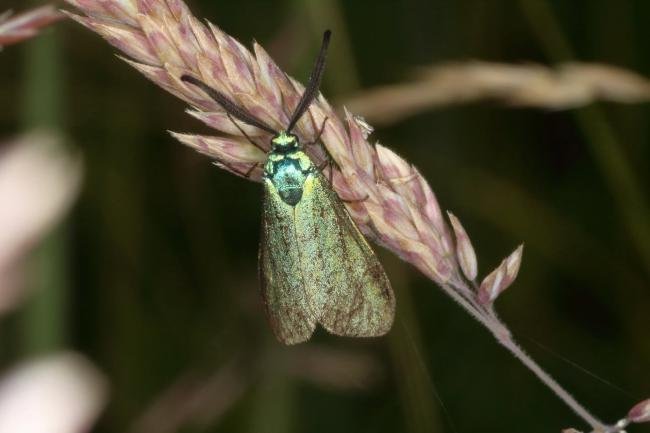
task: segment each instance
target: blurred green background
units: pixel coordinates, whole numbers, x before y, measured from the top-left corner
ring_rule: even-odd
[[[387,338],[363,341],[332,337],[321,331],[306,345],[287,349],[274,341],[264,316],[256,277],[261,187],[218,170],[206,158],[174,141],[165,131],[210,132],[183,112],[185,107],[114,56],[115,51],[98,36],[67,20],[35,39],[0,52],[0,135],[6,137],[38,125],[61,130],[71,147],[84,153],[86,168],[85,187],[70,217],[37,251],[33,264],[42,292],[11,317],[1,334],[3,363],[62,347],[73,347],[87,354],[111,378],[111,402],[95,431],[270,432],[557,432],[566,426],[587,427],[430,281],[386,251],[379,251],[399,299],[395,327]],[[650,261],[643,254],[643,235],[627,222],[632,218],[648,228],[649,106],[605,104],[566,112],[508,108],[490,102],[433,109],[376,131],[374,137],[417,165],[437,194],[443,208],[452,210],[463,222],[477,250],[481,274],[486,274],[521,242],[525,242],[524,261],[516,284],[497,302],[500,313],[527,350],[600,418],[613,422],[650,392]],[[287,72],[304,81],[312,64],[322,30],[331,27],[334,35],[323,91],[331,101],[340,101],[372,86],[408,81],[415,68],[443,61],[469,59],[550,64],[572,59],[613,64],[650,76],[650,1],[360,0],[211,1],[190,0],[190,8],[245,43],[257,39]],[[1,9],[25,10],[24,0],[3,0]],[[605,384],[563,360],[563,356],[612,384]],[[650,431],[639,425],[629,432]]]

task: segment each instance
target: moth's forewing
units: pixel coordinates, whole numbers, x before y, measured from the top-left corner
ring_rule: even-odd
[[[316,325],[317,315],[309,310],[305,286],[306,282],[300,262],[300,250],[303,246],[295,243],[294,208],[283,202],[271,181],[264,178],[264,193],[262,223],[259,259],[260,280],[268,318],[274,333],[279,340],[286,344],[295,344],[306,341],[311,337]]]
[[[318,320],[329,332],[339,335],[361,337],[379,336],[389,332],[393,322],[395,309],[395,299],[387,276],[373,251],[349,215],[344,205],[321,173],[316,171],[308,176],[303,188],[303,197],[295,207],[294,218],[296,243],[307,295],[307,302],[312,311],[319,312]]]

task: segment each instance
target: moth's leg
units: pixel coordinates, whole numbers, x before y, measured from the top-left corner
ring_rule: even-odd
[[[224,161],[218,159],[212,163],[217,166],[223,166],[219,168],[225,168],[236,174],[240,175],[247,179],[250,179],[252,173],[257,167],[261,165],[260,161],[253,164],[250,169],[249,169],[243,174],[232,165]]]
[[[261,165],[261,163],[257,162],[253,164],[250,169],[246,172],[245,177],[248,179],[250,179],[252,173],[257,167]]]
[[[226,113],[231,122],[232,122],[244,137],[252,144],[261,150],[265,153],[267,153],[267,150],[262,147],[257,143],[253,140],[250,137],[240,126],[233,118],[230,114],[231,113]]]
[[[317,167],[319,171],[323,172],[321,171],[330,164],[331,164],[329,160],[325,160]]]
[[[327,122],[329,119],[329,117],[325,117],[319,129],[319,131],[316,137],[313,141],[306,143],[305,147],[312,146],[318,144],[323,133]],[[327,164],[336,165],[339,169],[338,165],[326,147],[322,145],[322,148],[326,154],[328,160],[318,169],[324,168]]]
[[[329,182],[333,187],[333,180],[334,166],[340,171],[340,167],[325,146],[323,146],[323,150],[325,151],[326,155],[326,160],[317,168],[322,172],[325,167],[329,166]],[[322,123],[317,136],[315,140],[306,144],[308,146],[314,145],[318,143],[323,132],[327,122],[329,118],[326,116]],[[362,202],[368,199],[369,197],[367,194],[365,197],[361,198],[345,199],[341,197],[341,201],[347,203],[351,203]]]
[[[325,167],[330,166],[329,181],[330,185],[332,185],[333,175],[333,166],[340,170],[340,166],[338,164],[334,159],[331,154],[325,146],[321,146],[326,155],[326,160],[317,168],[322,172]],[[329,117],[325,117],[319,129],[319,131],[316,137],[312,142],[308,142],[305,146],[310,146],[315,145],[319,142]]]
[[[310,146],[318,143],[323,132],[327,122],[329,118],[325,117],[322,123],[318,133],[316,137],[312,142],[306,143],[306,146]],[[323,149],[327,152],[326,148]]]
[[[333,159],[329,153],[330,152],[326,152],[326,160],[321,163],[322,164],[318,166],[318,170],[323,173],[324,168],[328,167],[328,165],[330,169],[329,171],[328,180],[330,185],[333,185],[333,171],[334,173],[333,167],[335,167],[340,170],[340,168],[337,163]]]
[[[332,167],[336,164],[332,159],[328,157],[317,167],[319,172],[323,172],[325,168],[329,166],[330,169],[328,177],[328,182],[329,180],[330,185],[332,185],[333,175],[333,171]]]
[[[366,193],[365,197],[361,198],[346,199],[342,197],[339,196],[340,199],[345,203],[357,203],[366,201],[369,197],[368,193],[367,195]]]
[[[333,165],[340,169],[336,163],[336,162],[328,158],[328,159],[321,164],[318,168],[321,172],[326,166],[330,165],[329,182],[331,187],[333,188]],[[366,201],[370,197],[367,193],[363,198],[351,198],[347,199],[340,196],[339,197],[343,202],[348,203],[354,203]]]

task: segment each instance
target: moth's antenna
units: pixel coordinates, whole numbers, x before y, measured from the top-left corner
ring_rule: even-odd
[[[200,88],[220,105],[227,112],[231,115],[242,121],[272,134],[277,134],[277,131],[266,124],[232,102],[227,96],[215,89],[209,86],[200,80],[188,75],[180,76],[182,81],[190,83]]]
[[[331,35],[331,30],[324,31],[321,48],[311,73],[308,84],[292,116],[289,124],[287,128],[287,132],[290,132],[309,106],[319,90],[320,85],[324,70],[327,50]]]

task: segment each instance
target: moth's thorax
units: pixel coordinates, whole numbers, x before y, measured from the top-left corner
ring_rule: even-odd
[[[273,150],[268,155],[264,170],[264,175],[265,181],[271,182],[283,201],[289,205],[294,206],[299,203],[302,197],[304,184],[308,177],[314,170],[313,164],[308,156],[301,150],[296,150],[288,152]]]

